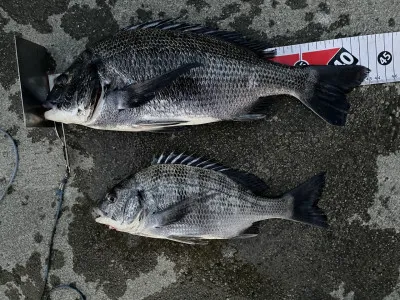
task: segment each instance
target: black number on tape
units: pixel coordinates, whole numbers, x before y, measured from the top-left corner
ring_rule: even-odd
[[[356,65],[358,62],[358,60],[354,55],[344,48],[341,48],[336,54],[329,62],[328,65]]]
[[[304,66],[309,65],[308,62],[300,60],[301,61],[297,61],[295,64],[295,66]]]
[[[378,63],[382,65],[387,65],[391,63],[392,61],[392,54],[390,52],[386,51],[381,51],[383,52],[380,52],[377,59],[378,59]]]

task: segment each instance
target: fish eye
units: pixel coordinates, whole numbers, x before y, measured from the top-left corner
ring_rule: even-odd
[[[68,80],[68,76],[66,74],[62,74],[60,75],[54,80],[54,84],[58,86],[63,86],[67,84]]]
[[[67,92],[65,95],[65,100],[68,101],[72,100],[72,99],[74,95],[70,93]]]
[[[112,204],[115,203],[116,199],[116,196],[113,194],[108,194],[106,199],[107,199],[108,202]]]

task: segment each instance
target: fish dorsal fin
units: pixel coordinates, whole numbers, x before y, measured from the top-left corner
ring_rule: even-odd
[[[140,24],[134,25],[129,26],[122,29],[121,31],[126,31],[143,29],[154,28],[154,29],[171,30],[179,31],[212,36],[219,39],[229,42],[233,44],[247,48],[261,56],[267,58],[271,58],[275,55],[275,51],[270,50],[266,51],[264,50],[272,47],[270,43],[264,42],[259,41],[250,39],[239,33],[233,31],[229,31],[221,30],[197,24],[192,24],[181,22],[177,22],[178,18],[158,20]]]
[[[202,168],[207,169],[225,174],[228,177],[252,192],[256,195],[264,197],[269,188],[263,180],[256,176],[252,174],[242,171],[235,169],[230,168],[223,165],[219,163],[206,159],[199,157],[190,156],[190,155],[170,153],[169,155],[162,154],[159,156],[154,158],[152,163],[153,165],[160,164],[176,164]]]

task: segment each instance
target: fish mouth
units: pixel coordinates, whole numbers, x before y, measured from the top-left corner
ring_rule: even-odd
[[[92,216],[95,220],[97,223],[97,219],[101,218],[105,218],[106,216],[106,214],[100,209],[96,207],[94,209],[93,207],[91,214]]]
[[[96,222],[101,224],[106,225],[110,228],[108,229],[119,231],[116,225],[114,224],[112,224],[116,226],[113,226],[109,223],[113,223],[115,222],[110,222],[110,218],[108,218],[106,214],[100,209],[96,207],[94,208],[93,208],[91,213]]]
[[[56,105],[48,101],[47,101],[43,103],[42,102],[42,107],[48,110],[50,110],[56,107]]]

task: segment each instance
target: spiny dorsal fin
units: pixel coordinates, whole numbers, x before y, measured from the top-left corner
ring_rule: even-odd
[[[246,37],[239,33],[232,31],[228,31],[216,29],[197,24],[192,24],[181,22],[177,22],[178,18],[172,19],[158,20],[140,24],[134,25],[129,26],[122,29],[122,31],[145,29],[152,28],[166,30],[173,30],[198,34],[208,35],[249,49],[261,56],[267,58],[271,58],[276,55],[276,50],[265,50],[272,47],[270,43],[250,39]]]
[[[152,165],[159,164],[177,164],[184,165],[201,168],[223,173],[224,174],[236,182],[249,190],[255,194],[261,196],[265,196],[265,194],[269,188],[263,180],[256,176],[252,174],[242,171],[230,168],[223,165],[214,161],[181,153],[182,154],[175,154],[173,152],[167,155],[165,153],[153,158]]]

